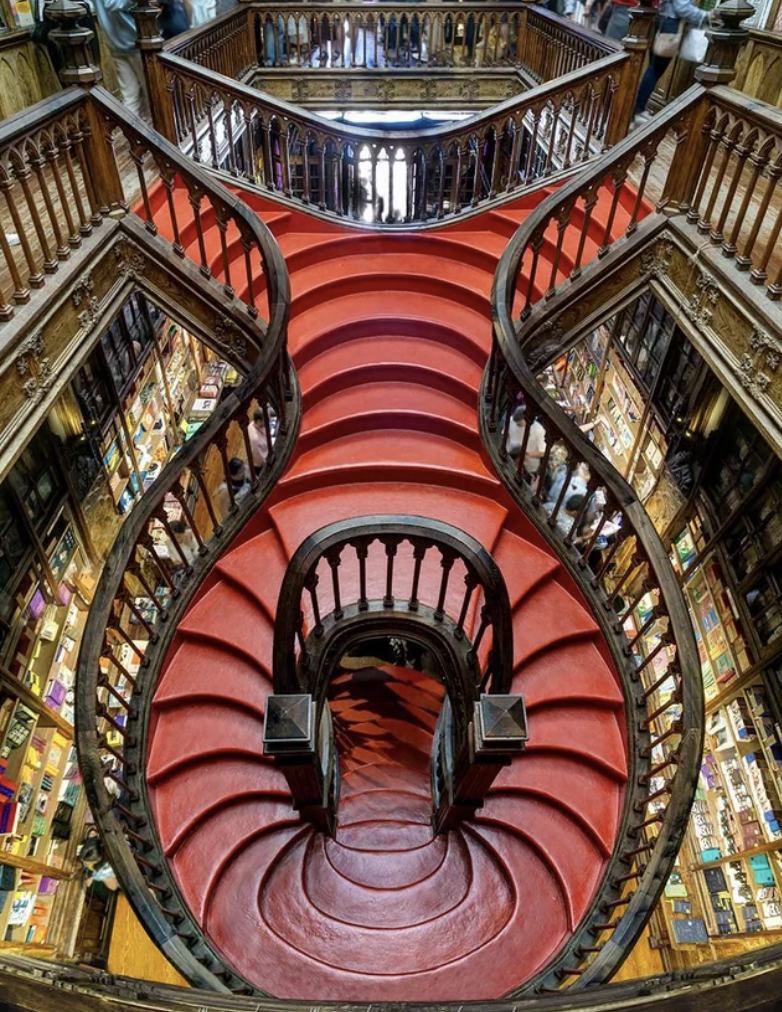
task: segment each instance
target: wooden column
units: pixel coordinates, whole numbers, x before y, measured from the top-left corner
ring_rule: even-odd
[[[742,22],[755,14],[755,9],[745,0],[728,0],[715,8],[712,13],[719,18],[720,25],[707,29],[709,44],[704,63],[695,70],[695,77],[698,82],[707,86],[718,84],[730,84],[735,75],[735,66],[739,51],[749,37],[749,30],[742,27]]]
[[[627,135],[634,112],[637,94],[646,66],[648,52],[650,48],[656,16],[656,9],[649,0],[641,0],[639,6],[631,9],[629,30],[622,43],[629,56],[628,60],[623,65],[614,97],[606,139],[607,146],[613,146]]]
[[[158,19],[161,9],[158,0],[138,0],[130,12],[136,21],[138,36],[137,45],[141,52],[149,102],[154,128],[173,144],[177,144],[173,107],[173,94],[168,91],[165,70],[158,56],[164,44],[164,40],[159,31]]]
[[[676,147],[658,208],[668,214],[677,214],[689,208],[708,144],[708,137],[704,127],[709,109],[708,94],[704,99],[676,129]],[[698,82],[707,88],[719,84],[727,84],[733,80],[738,53],[750,34],[740,23],[753,15],[755,9],[745,0],[728,0],[713,11],[722,23],[706,30],[709,46],[704,63],[694,71]]]
[[[47,15],[58,26],[50,32],[49,38],[58,45],[63,59],[63,66],[59,73],[59,78],[65,86],[82,85],[89,87],[101,81],[102,77],[101,69],[92,62],[90,46],[94,33],[91,29],[77,25],[77,20],[84,17],[86,10],[83,4],[73,2],[73,0],[56,0],[47,6]]]

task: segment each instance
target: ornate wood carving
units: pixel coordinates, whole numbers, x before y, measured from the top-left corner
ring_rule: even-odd
[[[327,74],[315,69],[291,68],[277,68],[257,74],[252,82],[252,86],[279,98],[312,109],[328,108],[338,101],[347,105],[378,109],[409,107],[410,103],[425,101],[429,106],[466,107],[477,109],[486,108],[526,91],[526,86],[515,69],[440,69],[432,71],[409,69],[404,74],[393,77],[387,73],[374,70],[333,71]]]
[[[751,351],[741,355],[738,372],[739,383],[756,398],[767,394],[772,383],[771,373],[776,373],[782,359],[782,342],[762,330],[756,325],[753,330],[749,342]]]
[[[54,373],[50,359],[45,354],[45,344],[43,334],[39,332],[29,337],[22,343],[16,361],[16,368],[18,375],[22,380],[22,390],[24,398],[36,405],[50,388],[54,380]]]

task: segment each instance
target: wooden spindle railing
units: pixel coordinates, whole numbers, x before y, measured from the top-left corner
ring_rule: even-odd
[[[164,44],[163,51],[235,79],[249,79],[254,70],[297,67],[311,69],[350,68],[357,69],[518,67],[537,83],[550,80],[622,50],[621,45],[536,6],[495,2],[461,3],[445,0],[436,4],[379,2],[369,5],[341,0],[337,3],[247,3]]]
[[[219,183],[139,121],[127,115],[120,104],[99,87],[88,92],[70,91],[3,126],[0,150],[13,172],[5,178],[7,206],[43,207],[39,228],[21,249],[30,262],[24,275],[20,260],[11,260],[24,283],[45,271],[48,256],[65,255],[67,243],[90,242],[106,217],[137,216],[145,227],[135,230],[139,243],[174,260],[188,260],[217,290],[222,306],[244,306],[229,321],[236,335],[232,350],[221,351],[246,375],[239,388],[228,394],[198,432],[183,444],[126,520],[103,568],[84,632],[78,662],[76,704],[77,743],[86,795],[103,837],[107,855],[138,915],[161,948],[192,981],[215,991],[246,985],[215,965],[213,955],[200,943],[145,814],[143,770],[134,754],[144,736],[143,704],[155,662],[161,660],[182,610],[229,541],[269,493],[293,452],[300,416],[298,385],[286,352],[290,291],[284,260],[267,227]],[[209,219],[221,232],[221,249],[206,260],[202,219]],[[67,210],[59,201],[60,187],[73,171],[76,195]],[[136,175],[119,173],[118,158],[128,156]],[[258,427],[260,437],[250,440],[250,425]],[[48,201],[37,187],[50,186]]]
[[[499,475],[522,507],[537,523],[589,595],[631,693],[636,746],[648,767],[637,779],[640,790],[626,813],[624,841],[612,881],[620,894],[601,902],[594,923],[586,926],[588,940],[575,940],[570,959],[560,958],[542,987],[557,987],[567,982],[575,988],[608,980],[640,932],[658,898],[676,856],[697,780],[703,737],[703,693],[698,658],[686,605],[662,543],[636,494],[540,386],[529,363],[548,353],[535,345],[536,319],[567,298],[568,287],[591,261],[606,255],[622,237],[632,236],[642,218],[654,212],[654,198],[675,216],[706,214],[700,226],[715,244],[721,241],[736,193],[735,174],[746,171],[748,158],[739,153],[716,178],[704,164],[698,145],[738,142],[734,123],[720,114],[727,89],[694,87],[648,126],[626,140],[540,205],[513,237],[498,266],[492,298],[495,338],[482,395],[481,431]],[[553,450],[563,455],[562,489],[544,505],[543,480]],[[607,224],[598,237],[589,224],[598,193],[608,209]],[[587,492],[576,501],[568,500],[569,478],[578,471]],[[529,457],[531,422],[536,421],[536,447],[544,440],[543,460]],[[643,645],[652,628],[659,634],[658,646],[648,652]],[[632,171],[638,184],[634,193],[625,186]]]
[[[102,221],[133,215],[141,220],[148,235],[165,240],[174,258],[195,262],[202,276],[220,288],[227,298],[243,307],[251,319],[267,318],[280,293],[276,290],[278,263],[270,274],[264,269],[268,254],[265,228],[243,203],[201,168],[140,121],[127,116],[121,104],[101,87],[87,92],[71,89],[1,124],[0,133],[0,321],[12,318],[15,306],[29,302],[33,291],[45,287],[60,263],[84,243],[98,242]],[[208,253],[204,235],[209,221],[217,224],[221,242],[219,253]],[[262,327],[249,345],[256,348],[262,339]]]
[[[539,86],[463,123],[420,132],[364,130],[336,124],[251,88],[166,54],[162,58],[168,78],[168,99],[172,102],[178,143],[193,159],[243,183],[257,186],[333,216],[374,225],[408,225],[412,222],[436,222],[509,194],[540,185],[592,159],[606,148],[613,123],[614,97],[622,82],[623,56],[615,54],[552,82]]]

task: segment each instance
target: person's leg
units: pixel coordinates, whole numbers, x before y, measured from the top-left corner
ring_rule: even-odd
[[[121,54],[113,53],[115,63],[122,102],[131,113],[145,120],[150,120],[149,109],[142,59],[140,53]]]
[[[660,56],[653,53],[650,56],[650,61],[640,84],[634,113],[637,115],[645,111],[649,100],[658,82],[671,62],[671,58]]]
[[[630,7],[615,5],[612,11],[606,30],[606,36],[619,41],[625,37],[629,29],[630,15]]]

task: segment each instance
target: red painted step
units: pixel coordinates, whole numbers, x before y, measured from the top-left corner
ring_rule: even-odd
[[[293,302],[289,344],[303,385],[304,411],[300,448],[272,499],[228,550],[177,632],[153,705],[147,776],[155,822],[181,891],[215,948],[235,970],[272,995],[334,1001],[465,1000],[497,997],[520,986],[553,958],[589,908],[615,843],[625,798],[627,745],[622,691],[606,645],[582,595],[534,527],[520,514],[487,464],[477,435],[476,400],[491,337],[488,296],[497,260],[514,229],[534,205],[530,200],[428,233],[381,235],[319,221],[255,197],[250,202],[270,219],[290,266]],[[494,554],[506,580],[514,612],[514,686],[527,700],[531,736],[528,750],[503,771],[476,817],[445,836],[432,836],[429,771],[432,736],[442,701],[442,685],[422,673],[377,662],[339,675],[331,684],[331,704],[343,780],[337,837],[327,840],[297,818],[283,777],[261,754],[262,714],[269,691],[274,609],[287,562],[307,534],[331,522],[380,512],[433,517],[463,528]],[[369,594],[381,596],[386,571],[383,553],[369,553]],[[421,600],[432,600],[438,585],[432,574],[423,574]],[[396,573],[410,576],[413,560],[401,551]],[[344,564],[343,601],[358,577]],[[592,243],[600,229],[601,201],[595,210]]]

